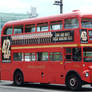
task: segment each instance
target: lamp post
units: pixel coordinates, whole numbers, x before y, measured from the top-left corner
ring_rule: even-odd
[[[59,1],[55,1],[53,5],[57,5],[60,6],[60,14],[64,13],[63,12],[63,1],[61,0]]]

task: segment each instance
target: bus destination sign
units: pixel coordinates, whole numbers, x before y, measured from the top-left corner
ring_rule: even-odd
[[[74,31],[62,31],[60,32],[52,32],[53,36],[52,38],[52,42],[64,42],[73,41],[74,39]]]

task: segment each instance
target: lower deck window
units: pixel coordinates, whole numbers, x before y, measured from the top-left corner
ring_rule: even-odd
[[[22,61],[22,53],[14,53],[13,56],[13,60],[16,61]]]
[[[48,52],[38,52],[37,55],[37,61],[48,61]]]
[[[51,52],[50,55],[50,61],[62,61],[62,54],[59,52]]]
[[[13,60],[16,61],[23,61],[27,62],[34,61],[62,61],[63,60],[62,55],[62,53],[60,52],[38,52],[36,53],[14,53],[13,56]]]
[[[23,61],[35,61],[35,53],[24,53],[24,56],[25,60]]]

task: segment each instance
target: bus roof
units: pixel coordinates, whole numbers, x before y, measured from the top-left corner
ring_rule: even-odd
[[[65,14],[56,15],[47,17],[35,18],[23,19],[24,20],[11,21],[8,22],[4,25],[9,25],[16,24],[14,25],[19,24],[32,23],[37,23],[35,22],[39,23],[42,22],[40,23],[45,22],[50,20],[54,20],[52,21],[60,19],[61,18],[62,19],[67,18],[78,17],[76,16],[83,17],[92,18],[92,13],[85,13],[78,11],[73,11],[73,12]]]

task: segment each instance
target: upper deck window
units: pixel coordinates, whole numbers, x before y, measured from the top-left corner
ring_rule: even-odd
[[[91,40],[92,42],[92,30],[88,30],[89,40]]]
[[[25,32],[27,33],[31,32],[35,32],[35,25],[33,24],[29,25],[26,25],[25,28]]]
[[[88,18],[82,18],[81,22],[82,26],[82,28],[92,28],[92,19]]]
[[[37,32],[46,31],[48,31],[48,23],[39,23],[41,24],[37,24]]]
[[[18,34],[23,33],[23,26],[15,26],[14,29],[14,34]]]
[[[7,27],[4,31],[4,35],[8,35],[12,34],[12,27]]]
[[[65,29],[78,28],[79,26],[78,19],[76,18],[72,18],[74,19],[65,19],[64,23],[64,27]]]
[[[51,22],[50,26],[50,30],[58,30],[62,29],[62,21],[54,21],[52,22]]]

